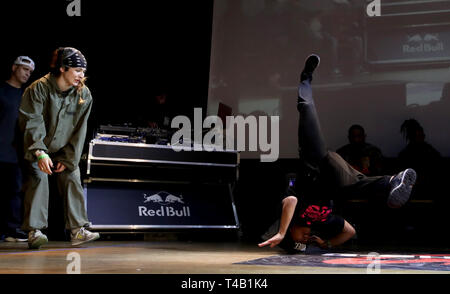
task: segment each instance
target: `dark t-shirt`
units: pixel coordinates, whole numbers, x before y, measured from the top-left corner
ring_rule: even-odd
[[[0,152],[0,162],[17,163],[17,151],[13,145],[15,142],[18,132],[17,123],[19,110],[23,89],[13,87],[5,82],[1,82],[0,85]]]
[[[342,232],[344,225],[344,219],[337,215],[333,214],[333,200],[319,197],[315,198],[311,197],[300,197],[298,191],[293,187],[288,187],[283,199],[289,196],[295,196],[298,200],[296,208],[290,226],[297,224],[303,226],[307,226],[311,228],[312,233],[317,235],[323,239],[329,239]]]

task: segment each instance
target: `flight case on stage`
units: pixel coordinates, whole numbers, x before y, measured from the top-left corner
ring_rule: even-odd
[[[123,231],[153,229],[208,228],[239,229],[239,222],[233,197],[233,191],[238,178],[239,156],[238,151],[176,151],[170,146],[139,143],[113,142],[94,139],[90,142],[87,160],[87,177],[84,183],[87,210],[93,229],[107,231]]]

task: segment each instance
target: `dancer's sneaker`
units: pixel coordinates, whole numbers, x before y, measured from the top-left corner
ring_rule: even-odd
[[[28,237],[28,245],[29,249],[38,249],[43,245],[47,243],[48,243],[48,239],[46,235],[44,234],[39,230],[33,230],[29,232]]]
[[[71,233],[71,242],[73,246],[81,245],[81,244],[99,239],[100,236],[99,233],[94,233],[89,231],[83,227],[82,227],[75,233]]]
[[[318,66],[320,62],[320,57],[315,54],[311,54],[306,58],[304,68],[301,74],[301,79],[298,90],[298,95],[297,108],[299,112],[303,104],[314,104],[312,94],[312,89],[310,84],[312,80],[312,76],[314,71]]]
[[[11,231],[10,233],[6,235],[5,242],[27,242],[28,240],[28,236],[26,233],[19,229],[14,230],[16,231]]]
[[[399,208],[403,206],[409,199],[413,187],[416,181],[417,175],[413,169],[409,168],[399,173],[392,178],[390,182],[391,188],[388,199],[387,204],[390,208]]]
[[[313,81],[312,80],[312,75],[315,69],[319,66],[320,62],[320,58],[319,56],[315,54],[311,54],[306,58],[304,68],[301,74],[301,82],[305,80]]]

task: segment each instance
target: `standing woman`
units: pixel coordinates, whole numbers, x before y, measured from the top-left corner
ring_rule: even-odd
[[[71,231],[71,241],[74,246],[98,239],[100,234],[89,232],[86,228],[89,224],[80,176],[79,163],[85,140],[88,119],[92,106],[92,97],[89,89],[84,83],[87,64],[85,58],[79,50],[69,47],[55,49],[50,67],[51,72],[34,82],[25,90],[20,108],[19,121],[20,127],[24,135],[24,144],[25,158],[28,163],[26,179],[24,186],[25,194],[25,211],[23,229],[29,231],[28,238],[29,249],[36,249],[48,242],[47,237],[40,231],[47,228],[48,222],[49,187],[48,180],[49,175],[55,175],[59,194],[64,197],[65,219],[65,228]]]

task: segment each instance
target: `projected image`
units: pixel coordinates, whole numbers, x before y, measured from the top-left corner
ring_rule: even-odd
[[[431,123],[437,116],[442,124],[450,124],[450,117],[439,115],[435,104],[444,101],[446,84],[450,81],[450,0],[426,1],[381,1],[381,16],[369,17],[367,13],[367,5],[373,1],[355,0],[319,0],[315,1],[297,0],[216,0],[214,7],[208,103],[208,114],[216,115],[219,102],[229,105],[235,114],[263,113],[280,116],[280,158],[297,158],[297,143],[295,133],[297,129],[298,114],[296,110],[297,88],[300,74],[306,57],[312,52],[321,56],[321,63],[314,77],[313,88],[323,132],[330,149],[335,150],[347,142],[346,133],[349,126],[356,123],[364,126],[371,134],[371,140],[388,156],[396,156],[405,145],[398,128],[405,119],[414,118],[421,119],[425,128],[429,129],[427,138],[432,141],[442,154],[450,155],[450,142],[443,140],[442,128],[432,129]],[[443,102],[440,107],[448,107]]]

